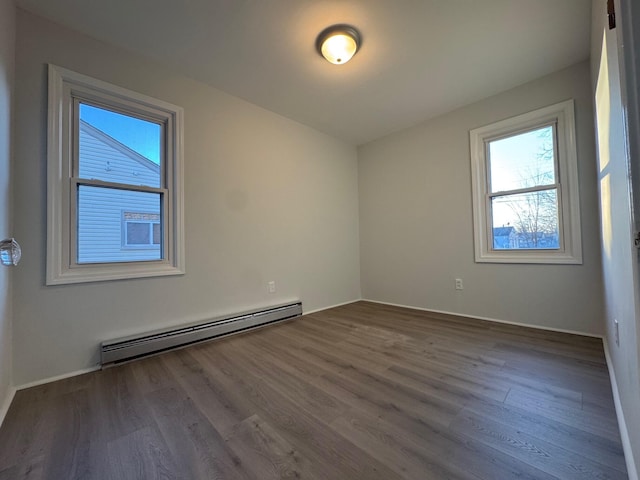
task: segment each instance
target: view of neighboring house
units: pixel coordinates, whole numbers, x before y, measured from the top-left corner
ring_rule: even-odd
[[[557,231],[551,233],[541,232],[517,232],[514,226],[493,227],[493,249],[557,249],[559,246],[559,236]]]
[[[493,228],[493,249],[510,249],[517,248],[517,235],[514,227],[511,226],[501,227],[497,227]]]
[[[160,194],[103,187],[80,185],[78,195],[78,263],[123,262],[134,260],[156,260],[161,258],[161,238],[160,211],[161,199]],[[141,185],[156,187],[160,185],[160,166],[86,122],[80,120],[79,165],[79,177],[136,186]]]

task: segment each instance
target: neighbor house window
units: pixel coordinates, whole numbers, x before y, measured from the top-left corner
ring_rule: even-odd
[[[573,100],[564,102],[472,130],[470,134],[474,219],[475,257],[477,262],[524,263],[582,263],[577,166]]]
[[[71,283],[185,273],[182,234],[182,110],[178,107],[51,65],[49,72],[48,206],[47,284]]]
[[[162,235],[160,225],[160,214],[123,212],[123,231],[122,244],[124,248],[143,248],[156,250],[160,249]]]

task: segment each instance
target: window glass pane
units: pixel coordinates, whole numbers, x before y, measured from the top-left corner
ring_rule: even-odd
[[[554,126],[547,126],[538,129],[489,142],[489,174],[490,192],[498,192],[544,185],[555,184]]]
[[[126,245],[150,245],[150,224],[148,223],[126,222]]]
[[[143,185],[153,187],[160,187],[160,166],[162,146],[162,126],[156,123],[86,104],[80,103],[79,146],[79,177],[133,185]]]
[[[96,263],[158,260],[162,258],[161,241],[156,244],[150,244],[151,226],[152,220],[159,218],[162,194],[80,185],[78,193],[78,212],[77,235],[78,263]],[[128,244],[127,240],[140,241],[146,239],[146,245],[138,247],[134,244]],[[142,210],[149,213],[133,214],[128,212]],[[141,233],[142,226],[146,227],[146,233]],[[133,229],[129,231],[124,231],[128,227]]]
[[[158,223],[154,223],[153,226],[153,244],[159,245],[161,242],[161,231],[160,224]]]
[[[559,222],[557,196],[557,189],[551,189],[523,194],[505,195],[492,198],[491,205],[492,217],[493,250],[521,249],[559,249],[560,245],[559,234]]]

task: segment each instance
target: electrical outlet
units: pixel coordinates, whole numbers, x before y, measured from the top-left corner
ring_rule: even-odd
[[[617,319],[614,319],[614,323],[615,339],[616,345],[618,346],[620,345],[619,330],[619,324]]]
[[[458,278],[456,278],[455,281],[455,289],[458,290],[463,290],[463,283],[462,279]]]
[[[276,285],[275,281],[269,281],[268,284],[268,292],[271,293],[276,293]]]

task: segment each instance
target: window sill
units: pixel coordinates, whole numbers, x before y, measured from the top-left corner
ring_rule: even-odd
[[[101,265],[97,267],[94,265],[82,265],[59,272],[47,278],[46,285],[58,285],[105,281],[127,279],[177,275],[181,275],[185,274],[184,269],[174,267],[165,262],[136,262],[136,264]]]
[[[477,263],[496,263],[529,264],[583,264],[582,257],[578,257],[562,252],[554,252],[544,251],[536,252],[532,251],[502,252],[491,251],[482,253],[476,251],[476,257],[475,259]]]

